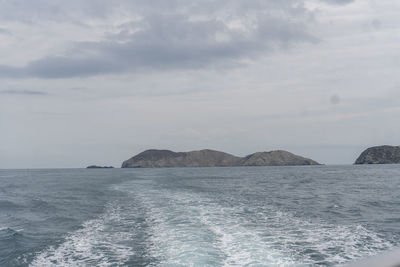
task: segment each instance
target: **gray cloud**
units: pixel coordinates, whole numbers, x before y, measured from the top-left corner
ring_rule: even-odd
[[[341,5],[348,4],[354,2],[354,0],[320,0],[323,2],[330,3],[328,4]]]
[[[29,90],[2,90],[1,92],[0,90],[0,94],[9,95],[47,95],[47,93],[39,91]]]
[[[274,1],[263,1],[251,0],[244,3],[240,1],[220,1],[216,3],[209,1],[200,2],[196,1],[173,1],[169,2],[158,0],[156,4],[150,4],[146,1],[133,1],[134,4],[121,1],[129,8],[133,8],[142,19],[134,19],[119,25],[119,32],[107,34],[106,40],[98,42],[75,43],[74,47],[61,56],[48,56],[32,61],[21,67],[15,67],[0,65],[0,77],[9,77],[18,78],[27,77],[50,78],[67,78],[149,70],[200,68],[215,64],[221,64],[225,66],[236,66],[241,59],[248,59],[271,51],[277,48],[287,47],[298,42],[311,42],[317,40],[307,30],[308,12],[296,1],[283,1],[279,4]],[[101,14],[106,14],[107,4]]]
[[[12,33],[8,30],[4,28],[0,28],[0,35],[12,35]]]
[[[302,0],[283,0],[279,1],[267,0],[262,1],[258,0],[250,0],[246,1],[234,0],[221,0],[217,1],[209,0],[155,0],[151,1],[141,0],[116,0],[112,1],[104,0],[91,1],[73,0],[61,2],[56,2],[49,0],[38,0],[34,2],[23,0],[16,0],[12,1],[0,1],[0,20],[14,21],[30,23],[35,23],[45,21],[72,21],[82,23],[85,18],[92,18],[100,19],[110,17],[114,12],[123,10],[125,12],[133,11],[140,16],[145,16],[149,14],[201,14],[212,15],[224,13],[231,15],[239,15],[245,12],[262,11],[266,11],[271,13],[278,10],[282,10],[286,13],[296,13],[302,10]]]

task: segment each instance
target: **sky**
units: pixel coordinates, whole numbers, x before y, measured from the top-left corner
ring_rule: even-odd
[[[259,151],[286,150],[328,164],[351,164],[365,148],[376,145],[400,145],[400,15],[400,0],[201,0],[96,0],[36,0],[0,0],[0,168],[78,168],[93,164],[120,166],[123,161],[144,150],[154,148],[187,151],[209,148],[243,156]]]

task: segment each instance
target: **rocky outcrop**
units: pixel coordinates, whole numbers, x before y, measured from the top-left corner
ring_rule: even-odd
[[[234,156],[226,153],[207,149],[205,150],[186,152],[175,152],[168,150],[157,150],[153,149],[151,150],[147,150],[135,156],[128,160],[123,162],[122,168],[137,168],[144,167],[142,168],[165,167],[205,167],[228,166],[235,166],[240,159],[240,158]]]
[[[85,168],[92,169],[107,168],[107,169],[111,168],[115,168],[112,166],[103,166],[91,165]]]
[[[355,164],[399,164],[400,162],[400,146],[396,146],[382,145],[384,146],[379,146],[371,147],[362,152],[355,162]]]
[[[283,150],[276,150],[278,151],[262,152],[258,152],[247,156],[242,159],[240,163],[241,166],[278,166],[301,165],[319,165],[319,163],[311,159],[302,157]]]
[[[258,152],[242,158],[226,153],[209,149],[187,152],[175,152],[168,150],[147,150],[123,162],[122,168],[144,168],[167,167],[206,167],[251,166],[264,166],[297,165],[319,165],[316,161],[298,156],[286,151]]]

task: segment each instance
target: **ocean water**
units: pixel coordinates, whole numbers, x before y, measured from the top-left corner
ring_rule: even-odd
[[[0,170],[0,266],[339,266],[393,249],[400,245],[400,165],[381,165],[377,166],[323,166],[277,167],[191,168],[147,169],[55,169],[33,170]]]

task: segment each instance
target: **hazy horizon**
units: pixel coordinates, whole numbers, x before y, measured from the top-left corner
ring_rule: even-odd
[[[118,167],[123,161],[149,148],[187,151],[209,148],[240,156],[256,152],[282,149],[327,164],[352,164],[364,149],[378,145],[399,145],[400,123],[400,102],[399,49],[400,1],[316,0],[269,0],[227,1],[163,0],[147,1],[137,0],[95,1],[73,0],[66,2],[17,0],[0,2],[0,168],[79,168],[94,164]]]

